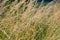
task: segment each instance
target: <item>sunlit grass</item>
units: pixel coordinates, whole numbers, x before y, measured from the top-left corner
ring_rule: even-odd
[[[60,3],[58,2],[56,3],[52,1],[53,2],[45,3],[41,2],[40,4],[36,2],[38,1],[34,0],[33,1],[31,0],[28,1],[24,0],[14,0],[16,1],[12,0],[14,1],[8,0],[2,0],[1,4],[0,5],[0,40],[60,40]]]

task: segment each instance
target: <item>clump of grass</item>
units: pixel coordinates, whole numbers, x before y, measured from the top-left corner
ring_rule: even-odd
[[[53,1],[44,6],[43,0],[41,3],[38,8],[36,5],[37,5],[37,1],[35,0],[12,0],[14,1],[10,0],[2,0],[0,6],[0,39],[3,40],[60,40],[60,3],[59,2],[55,2]]]

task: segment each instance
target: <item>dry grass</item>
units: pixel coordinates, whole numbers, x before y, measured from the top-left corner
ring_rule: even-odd
[[[6,0],[2,0],[2,2],[0,2],[0,40],[60,40],[60,3],[59,2],[55,3],[53,1],[49,3],[45,6],[43,6],[43,1],[42,1],[40,6],[38,7],[36,7],[37,1],[35,0],[31,1],[33,0],[25,1],[27,0],[19,0],[21,1],[17,0],[13,1],[13,2],[10,0],[11,1]]]

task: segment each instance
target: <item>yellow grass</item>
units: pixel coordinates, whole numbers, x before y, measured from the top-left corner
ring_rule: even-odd
[[[60,40],[60,3],[58,2],[56,2],[56,3],[52,1],[52,2],[49,3],[45,6],[43,6],[43,1],[42,1],[40,6],[38,8],[36,7],[37,1],[35,0],[31,1],[33,0],[30,0],[26,2],[26,0],[19,0],[21,1],[16,0],[12,2],[8,3],[10,2],[7,0],[2,0],[2,2],[0,4],[0,40]]]

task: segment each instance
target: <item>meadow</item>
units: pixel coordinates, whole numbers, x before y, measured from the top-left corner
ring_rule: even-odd
[[[35,0],[27,0],[29,1],[23,0],[0,0],[0,40],[60,40],[60,2],[56,2],[52,1],[48,3],[46,2],[45,4],[43,0],[41,3],[37,3],[37,1]]]

